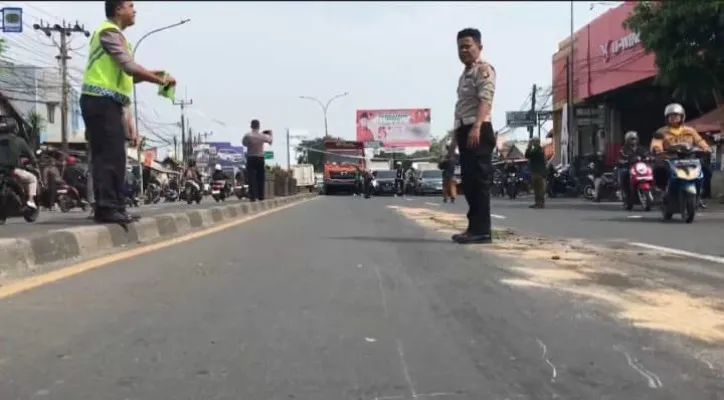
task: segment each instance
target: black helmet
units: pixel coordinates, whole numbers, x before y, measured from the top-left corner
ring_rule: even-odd
[[[17,134],[19,130],[17,122],[14,118],[7,116],[0,116],[0,134]]]
[[[195,167],[196,165],[196,164],[195,160],[189,160],[188,162],[188,166],[191,167]]]

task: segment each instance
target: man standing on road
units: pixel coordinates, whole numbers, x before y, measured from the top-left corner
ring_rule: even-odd
[[[457,42],[459,58],[465,66],[464,70],[459,79],[457,92],[458,98],[455,108],[455,130],[448,152],[450,156],[454,149],[458,145],[460,157],[462,188],[469,206],[467,230],[460,234],[453,235],[452,239],[459,244],[491,243],[490,187],[493,172],[492,161],[492,152],[496,145],[496,140],[491,121],[491,113],[495,90],[496,74],[493,66],[481,59],[482,44],[480,31],[473,28],[466,28],[457,33]]]
[[[133,1],[115,0],[106,0],[105,5],[105,14],[107,19],[96,30],[90,40],[88,61],[84,74],[80,104],[90,144],[92,160],[93,189],[95,193],[96,208],[94,217],[97,222],[132,222],[135,218],[126,212],[124,197],[122,193],[126,164],[125,140],[128,139],[134,148],[138,143],[138,135],[127,138],[124,119],[124,107],[129,104],[135,82],[150,82],[165,86],[175,84],[175,80],[167,74],[147,70],[134,61],[130,44],[126,39],[122,31],[134,24],[136,12]]]
[[[540,138],[532,138],[529,142],[525,154],[525,156],[529,163],[529,168],[531,172],[531,179],[534,192],[535,203],[529,207],[532,208],[541,209],[545,207],[546,181],[547,168],[544,151],[540,144]]]
[[[272,144],[273,138],[271,130],[260,132],[260,122],[255,119],[250,123],[251,131],[243,136],[242,143],[247,149],[247,167],[249,191],[249,199],[253,202],[257,200],[264,200],[265,171],[264,148],[264,143]]]
[[[449,199],[451,203],[455,203],[456,191],[456,184],[454,175],[455,171],[456,163],[454,156],[450,157],[450,146],[446,146],[446,157],[439,163],[438,168],[442,171],[443,183],[443,202],[447,203]]]

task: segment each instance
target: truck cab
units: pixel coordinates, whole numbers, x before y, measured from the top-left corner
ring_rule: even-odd
[[[357,170],[365,168],[364,146],[363,142],[329,139],[324,141],[323,146],[324,171],[323,194],[330,194],[342,192],[350,194],[354,193],[356,184],[355,177]]]

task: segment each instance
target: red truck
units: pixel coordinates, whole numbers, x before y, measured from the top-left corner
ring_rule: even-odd
[[[324,175],[323,192],[326,195],[334,193],[344,192],[350,194],[354,193],[355,187],[355,177],[357,168],[364,169],[365,165],[364,148],[364,142],[349,141],[334,139],[326,139],[323,144]]]

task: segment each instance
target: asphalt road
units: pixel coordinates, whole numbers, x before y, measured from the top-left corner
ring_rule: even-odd
[[[701,362],[661,344],[659,333],[636,329],[613,318],[596,307],[556,293],[511,288],[500,283],[507,275],[496,266],[501,260],[456,246],[440,233],[425,229],[386,207],[397,200],[324,197],[189,242],[115,263],[0,300],[0,397],[4,399],[109,400],[262,399],[266,400],[517,399],[716,399],[724,393],[722,380]]]
[[[659,210],[644,212],[640,208],[625,212],[619,203],[596,203],[583,199],[547,199],[545,210],[534,210],[527,208],[532,202],[532,197],[525,197],[514,200],[502,199],[493,199],[491,210],[494,215],[493,224],[516,229],[527,233],[570,238],[581,238],[597,241],[620,240],[630,242],[638,242],[713,256],[724,256],[724,248],[721,241],[721,236],[724,231],[724,207],[712,204],[710,209],[701,211],[692,224],[684,224],[677,215],[671,222],[663,222]],[[404,199],[407,203],[463,214],[467,212],[467,205],[463,197],[454,204],[441,204],[441,197],[408,197]],[[397,202],[402,202],[403,198],[396,198]]]
[[[5,225],[0,226],[0,238],[7,237],[27,236],[42,233],[49,230],[62,229],[82,225],[91,225],[95,223],[88,217],[90,213],[75,209],[67,213],[63,213],[59,211],[48,212],[42,211],[37,221],[33,223],[27,223],[21,218],[14,218],[8,219]],[[159,214],[181,210],[208,208],[220,205],[209,196],[207,196],[198,204],[189,205],[184,202],[175,202],[171,203],[161,202],[157,204],[143,205],[137,208],[129,208],[129,212],[142,216]],[[234,197],[223,202],[231,204],[240,201]]]

